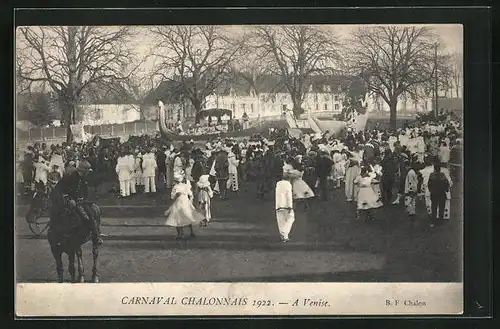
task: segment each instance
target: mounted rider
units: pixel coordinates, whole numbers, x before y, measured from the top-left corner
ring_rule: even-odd
[[[79,218],[84,221],[90,221],[92,225],[91,224],[93,238],[100,244],[103,242],[100,235],[100,227],[94,220],[90,218],[85,209],[86,205],[83,201],[87,200],[88,194],[88,186],[86,180],[87,174],[92,171],[90,163],[84,160],[85,161],[80,161],[75,171],[65,175],[56,185],[53,191],[52,196],[54,211],[58,212],[60,214],[62,210],[69,207],[71,209],[76,212]],[[63,240],[68,238],[68,236],[63,236]],[[59,242],[60,245],[63,242]]]

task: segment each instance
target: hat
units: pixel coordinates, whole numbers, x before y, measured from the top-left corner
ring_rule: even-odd
[[[210,186],[209,177],[209,175],[201,175],[197,183],[197,186],[201,188],[205,188],[209,186]]]
[[[184,178],[184,173],[182,172],[176,172],[173,177],[174,181],[179,182],[181,182]]]
[[[87,161],[83,160],[85,161],[80,161],[77,168],[76,169],[81,172],[90,172],[92,171],[91,164]]]

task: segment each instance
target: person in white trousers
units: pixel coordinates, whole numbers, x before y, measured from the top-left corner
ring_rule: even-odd
[[[292,186],[285,172],[282,180],[278,181],[276,185],[275,196],[275,205],[278,228],[281,237],[281,241],[285,243],[289,241],[289,234],[292,228],[292,226],[295,220],[293,205],[293,201]]]
[[[151,193],[149,192],[156,193],[156,173],[157,165],[154,153],[151,152],[149,149],[143,157],[143,175],[144,179],[145,193]]]
[[[132,150],[128,149],[126,157],[127,161],[132,169],[130,175],[130,181],[128,185],[129,187],[129,194],[131,195],[136,193],[135,179],[134,174],[134,167],[135,161],[134,156],[131,151]]]
[[[127,154],[123,151],[121,155],[117,160],[117,164],[115,169],[118,176],[119,181],[120,185],[120,193],[121,197],[126,197],[130,196],[130,192],[131,174],[133,170]]]

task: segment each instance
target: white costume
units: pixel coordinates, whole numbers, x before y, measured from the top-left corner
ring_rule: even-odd
[[[183,165],[182,158],[179,156],[175,156],[174,160],[173,161],[173,174],[175,175],[180,173],[184,170]]]
[[[171,193],[171,199],[175,201],[173,203],[169,209],[165,211],[166,220],[165,225],[175,227],[183,227],[203,221],[203,216],[196,210],[192,203],[193,195],[191,190],[191,186],[192,185],[180,182],[173,186]]]
[[[130,196],[130,190],[131,174],[133,171],[133,167],[130,162],[129,156],[122,156],[117,159],[117,164],[115,168],[118,178],[120,185],[120,195],[124,197]]]
[[[229,172],[228,187],[232,187],[232,191],[235,192],[239,190],[238,174],[238,170],[239,160],[237,160],[235,155],[233,152],[229,152],[231,153],[228,153],[228,164],[229,164],[228,168]]]
[[[134,194],[136,193],[136,189],[134,177],[135,165],[135,160],[133,155],[131,154],[130,154],[126,156],[127,161],[128,161],[130,166],[132,169],[130,173],[130,178],[128,183],[127,184],[129,187],[129,196],[130,194]]]
[[[420,171],[423,180],[422,185],[422,190],[424,194],[427,212],[430,216],[432,213],[431,202],[430,191],[428,188],[428,183],[430,175],[434,170],[434,166],[428,166],[421,170]],[[451,193],[447,191],[446,196],[444,215],[444,219],[449,219],[450,217],[451,197]],[[449,182],[451,189],[452,181],[448,169],[442,167],[440,172],[444,173]]]
[[[305,182],[302,178],[303,172],[299,171],[295,169],[290,164],[285,164],[283,167],[283,172],[291,178],[292,178],[292,195],[294,200],[299,199],[305,199],[314,197],[315,195],[311,188]]]
[[[156,182],[155,177],[157,165],[156,160],[154,154],[150,153],[146,153],[143,157],[143,164],[142,162],[143,170],[144,183],[145,189],[145,193],[153,192],[154,194],[156,191]]]
[[[58,166],[58,170],[61,175],[61,178],[64,174],[64,163],[62,155],[57,154],[53,154],[51,157],[50,164],[49,163],[50,168],[53,168],[54,164]]]
[[[48,179],[48,174],[51,170],[51,168],[45,161],[41,162],[39,161],[34,164],[35,172],[34,182],[42,182],[46,187]]]
[[[204,216],[204,218],[208,223],[211,219],[211,199],[213,196],[213,192],[210,186],[209,175],[201,175],[197,184],[197,192],[196,198],[198,208]]]
[[[275,204],[277,220],[278,228],[281,237],[284,241],[288,240],[288,236],[291,230],[293,223],[295,220],[293,206],[292,185],[287,180],[282,180],[277,182],[275,192]]]
[[[378,197],[374,190],[372,186],[372,181],[377,176],[373,173],[368,174],[370,175],[364,177],[358,176],[353,182],[358,185],[359,189],[357,199],[357,210],[364,210],[382,207],[382,203],[378,199]]]

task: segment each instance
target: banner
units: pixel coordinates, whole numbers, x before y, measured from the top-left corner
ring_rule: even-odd
[[[71,133],[72,131],[74,141],[78,143],[81,142],[86,142],[88,138],[87,134],[84,129],[84,126],[81,124],[72,124],[74,125],[70,125]]]

